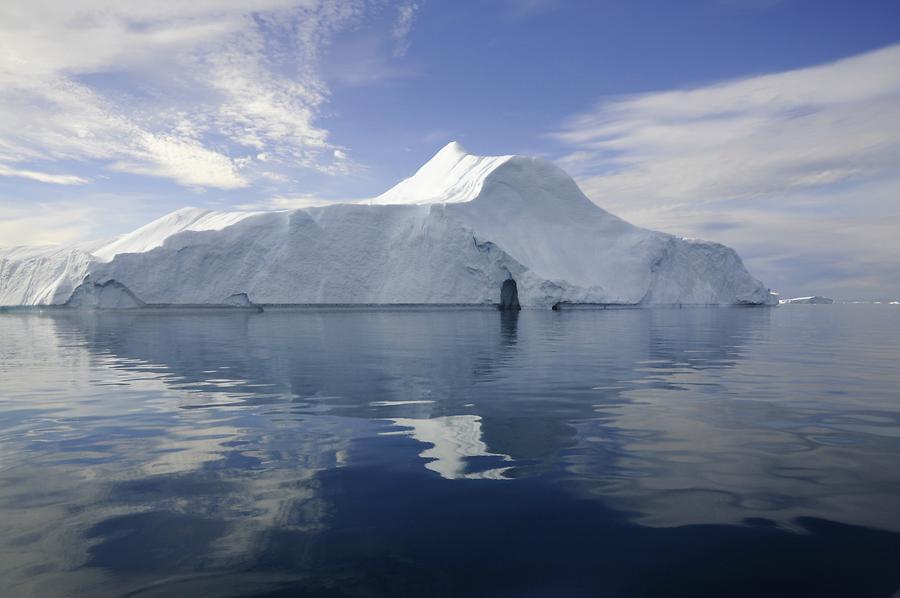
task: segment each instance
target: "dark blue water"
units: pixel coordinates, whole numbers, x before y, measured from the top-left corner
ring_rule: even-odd
[[[699,596],[892,596],[900,585],[900,306],[834,306],[745,309],[675,309],[504,314],[491,311],[345,311],[119,314],[0,314],[0,587],[2,596]]]

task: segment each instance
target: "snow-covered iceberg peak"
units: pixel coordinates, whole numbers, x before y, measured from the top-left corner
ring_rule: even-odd
[[[415,204],[456,203],[469,202],[478,196],[488,175],[498,167],[514,157],[510,155],[500,156],[477,156],[468,153],[459,142],[453,141],[445,146],[412,176],[402,181],[384,193],[368,201],[371,205],[398,204]]]

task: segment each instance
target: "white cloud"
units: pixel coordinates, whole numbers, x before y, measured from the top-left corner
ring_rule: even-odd
[[[399,58],[405,56],[410,46],[409,35],[412,28],[413,19],[420,6],[412,1],[401,5],[398,9],[398,15],[392,33],[392,37],[395,43],[395,47],[393,53],[394,57]]]
[[[28,179],[40,182],[61,185],[77,185],[90,182],[85,178],[73,175],[63,175],[47,173],[23,169],[18,169],[5,166],[0,163],[0,177],[15,177]]]
[[[23,245],[67,245],[79,243],[88,239],[95,240],[108,239],[124,231],[132,230],[148,222],[154,215],[152,197],[140,194],[96,194],[91,192],[89,187],[82,186],[71,190],[72,197],[53,201],[30,202],[12,201],[0,197],[0,247]]]
[[[850,218],[875,220],[897,215],[900,181],[895,176],[900,157],[900,45],[891,47],[820,66],[717,83],[691,89],[655,92],[603,100],[590,111],[570,119],[554,136],[570,149],[560,164],[574,174],[587,194],[600,205],[639,224],[691,236],[713,236],[752,256],[767,253],[767,258],[748,258],[750,265],[764,279],[768,274],[785,283],[805,277],[804,264],[823,258],[817,266],[824,276],[816,283],[853,293],[849,280],[868,275],[861,271],[849,276],[844,265],[835,268],[829,280],[824,256],[842,252],[844,262],[872,263],[873,254],[889,252],[895,266],[900,260],[900,249],[884,244],[883,227],[843,226]],[[781,261],[778,271],[771,267],[773,254],[801,256],[795,261]],[[874,266],[870,278],[882,275],[881,266]]]
[[[113,170],[167,178],[185,185],[217,187],[223,189],[244,187],[248,185],[247,181],[238,173],[235,162],[222,154],[207,149],[196,143],[173,136],[164,136],[142,133],[136,138],[145,154],[146,158],[143,162],[123,160],[115,162],[109,167]]]
[[[569,166],[581,173],[592,190],[615,197],[625,194],[638,201],[687,201],[729,199],[824,183],[886,171],[896,165],[900,141],[900,46],[893,47],[823,66],[717,84],[689,90],[651,93],[603,102],[591,112],[572,119],[556,137],[579,149],[565,160]]]
[[[23,245],[44,245],[68,243],[84,239],[92,230],[89,222],[97,215],[95,210],[85,206],[67,206],[62,210],[55,209],[43,204],[13,207],[0,205],[0,247]]]
[[[328,132],[314,122],[329,93],[317,74],[317,59],[332,34],[363,16],[366,0],[263,0],[250,4],[233,0],[126,2],[96,0],[62,3],[49,0],[0,3],[0,162],[7,171],[36,172],[34,164],[62,160],[97,161],[91,166],[167,178],[184,185],[229,189],[245,186],[257,175],[253,161],[241,161],[244,155],[264,154],[269,167],[303,167],[334,172],[334,148],[328,140]]]

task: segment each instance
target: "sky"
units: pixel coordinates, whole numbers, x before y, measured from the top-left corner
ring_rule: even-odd
[[[0,4],[0,245],[76,243],[121,234],[185,205],[217,209],[282,209],[375,196],[413,172],[449,141],[459,140],[470,152],[483,155],[526,154],[552,160],[570,173],[594,203],[640,226],[724,243],[737,249],[753,274],[785,296],[821,294],[843,299],[900,299],[900,3],[896,0],[459,0],[255,0],[156,0],[147,3],[110,0],[7,0]]]

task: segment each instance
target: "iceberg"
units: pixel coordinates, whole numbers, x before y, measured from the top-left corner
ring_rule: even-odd
[[[641,306],[662,305],[769,305],[775,301],[765,286],[750,275],[736,252],[719,243],[683,238],[634,226],[597,206],[583,194],[573,179],[549,161],[521,156],[475,156],[454,142],[444,147],[417,172],[378,197],[355,202],[279,211],[221,212],[185,207],[114,240],[70,247],[19,247],[0,249],[0,305],[72,305],[80,307],[135,308],[157,305],[384,305],[407,304],[452,305],[498,305],[502,292],[508,307],[542,308],[570,304]]]
[[[835,300],[822,296],[807,296],[805,297],[801,297],[779,300],[779,304],[833,304]]]

